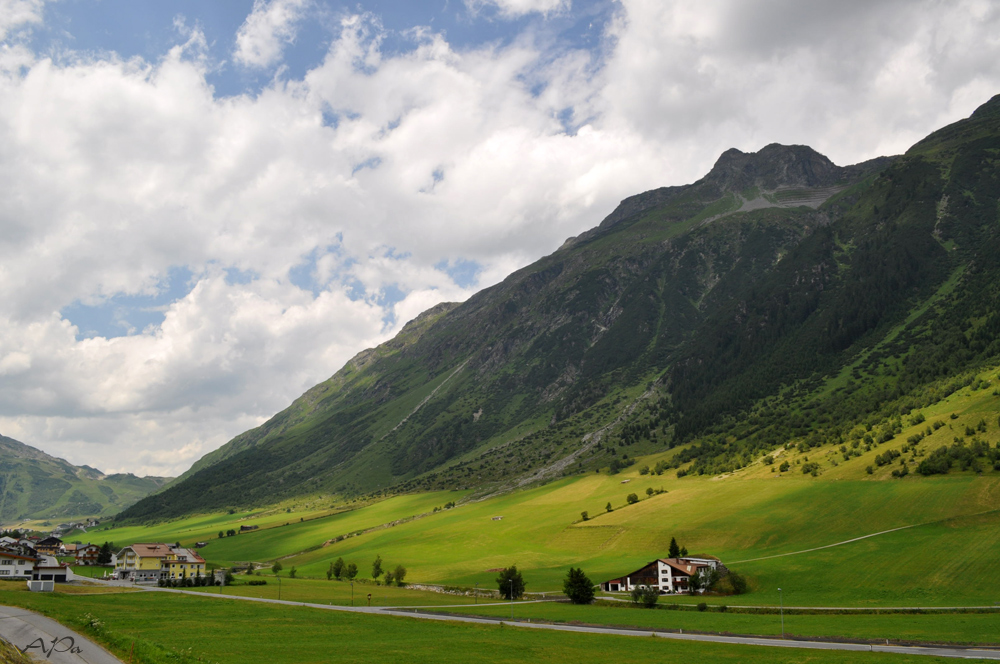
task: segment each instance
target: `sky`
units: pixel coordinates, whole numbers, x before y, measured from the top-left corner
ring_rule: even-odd
[[[409,320],[440,301],[461,301],[599,223],[622,198],[656,187],[694,182],[730,147],[753,152],[770,143],[809,144],[841,165],[903,151],[932,130],[961,118],[1000,91],[1000,1],[845,0],[836,3],[789,0],[375,0],[346,3],[333,0],[0,0],[0,432],[70,461],[114,472],[174,476],[239,433],[260,424],[363,349],[389,339]]]

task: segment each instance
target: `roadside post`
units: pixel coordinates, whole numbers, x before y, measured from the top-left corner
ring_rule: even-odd
[[[783,617],[783,600],[782,589],[778,587],[779,595],[780,610],[781,620],[781,631],[782,639],[786,638],[785,637]]]

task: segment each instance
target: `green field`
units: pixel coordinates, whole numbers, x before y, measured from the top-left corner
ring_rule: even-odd
[[[400,587],[357,582],[351,583],[347,581],[289,578],[282,572],[280,583],[272,574],[249,577],[237,574],[233,585],[220,588],[190,589],[214,594],[272,599],[279,599],[283,600],[345,606],[352,605],[352,592],[354,606],[368,606],[368,595],[371,595],[371,606],[430,606],[474,604],[476,598]],[[247,584],[248,579],[267,580],[267,585],[252,586]],[[479,601],[489,601],[484,597]]]
[[[1000,611],[988,613],[909,614],[808,614],[784,613],[784,633],[789,636],[838,637],[867,640],[917,641],[965,644],[1000,644]],[[619,607],[574,605],[561,602],[515,603],[514,610],[515,619],[657,629],[763,635],[781,635],[781,615],[713,611],[673,610],[662,608],[651,610],[624,605]],[[461,608],[447,608],[445,612],[500,617],[510,617],[510,608],[505,606],[481,606]]]
[[[490,625],[443,624],[424,620],[358,614],[157,593],[93,596],[43,595],[4,589],[0,585],[0,603],[21,606],[44,613],[102,643],[125,661],[141,664],[212,662],[219,664],[300,664],[310,662],[466,663],[473,657],[484,664],[524,662],[604,663],[624,652],[633,660],[683,664],[691,662],[789,663],[796,662],[837,663],[858,661],[859,654],[806,650],[682,642],[660,639],[546,632]],[[864,653],[864,661],[926,664],[937,660],[921,656]],[[95,620],[101,625],[95,629],[86,625]]]

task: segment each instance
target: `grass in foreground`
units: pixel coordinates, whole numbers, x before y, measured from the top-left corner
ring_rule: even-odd
[[[841,637],[855,639],[880,639],[966,644],[1000,644],[1000,611],[992,613],[909,614],[784,614],[785,635],[816,637]],[[775,636],[781,634],[781,617],[777,614],[758,614],[727,612],[634,608],[628,605],[616,606],[584,606],[552,602],[551,603],[514,604],[514,619],[661,629]],[[446,612],[499,617],[509,617],[511,608],[503,606],[473,606],[462,608],[448,608]]]
[[[682,664],[699,663],[843,663],[859,661],[859,654],[806,650],[669,641],[661,639],[547,632],[489,625],[445,624],[431,621],[155,593],[129,595],[75,596],[0,591],[0,603],[17,605],[41,612],[99,641],[126,661],[134,643],[134,664],[213,662],[217,664],[302,664],[307,662],[456,663],[504,664],[526,662],[604,664],[617,652],[627,652],[630,660]],[[864,653],[864,661],[927,664],[936,660],[927,657]]]

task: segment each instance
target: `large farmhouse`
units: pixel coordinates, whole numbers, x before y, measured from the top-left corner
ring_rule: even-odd
[[[600,587],[607,592],[628,592],[638,588],[655,588],[662,594],[668,594],[689,592],[691,577],[697,574],[704,575],[723,569],[721,562],[714,558],[699,558],[687,557],[682,558],[658,559],[625,576],[603,582]]]

